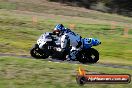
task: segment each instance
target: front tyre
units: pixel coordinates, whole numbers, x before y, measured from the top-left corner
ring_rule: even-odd
[[[30,51],[30,55],[35,58],[40,59],[41,58],[45,59],[49,57],[49,56],[47,55],[39,48],[38,44],[35,44]]]

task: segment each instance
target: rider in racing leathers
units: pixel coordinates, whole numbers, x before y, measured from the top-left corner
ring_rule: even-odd
[[[78,53],[81,49],[82,41],[83,41],[81,37],[82,36],[80,36],[77,34],[73,32],[69,29],[64,27],[62,24],[59,24],[55,26],[53,33],[55,33],[59,38],[60,36],[61,46],[61,51],[65,50],[67,47],[66,47],[68,43],[69,43],[72,48],[71,47],[70,54],[66,56],[66,59],[69,60],[76,60],[76,58],[78,54]]]

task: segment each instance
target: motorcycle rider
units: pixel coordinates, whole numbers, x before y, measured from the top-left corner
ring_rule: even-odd
[[[82,41],[83,41],[81,36],[75,33],[69,29],[64,27],[62,24],[57,24],[54,29],[53,33],[57,35],[60,39],[61,43],[61,51],[64,51],[67,47],[68,44],[72,47],[69,54],[66,56],[66,60],[69,60],[67,61],[72,60],[76,60],[78,53],[81,49]]]

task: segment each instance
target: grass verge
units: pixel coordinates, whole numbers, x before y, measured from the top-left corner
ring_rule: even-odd
[[[3,88],[23,88],[48,88],[81,88],[87,87],[96,88],[111,88],[115,87],[120,88],[130,88],[132,87],[132,83],[128,84],[87,84],[83,86],[81,86],[77,85],[75,79],[77,70],[80,65],[76,65],[68,63],[59,63],[49,62],[45,60],[39,60],[23,58],[7,57],[0,57],[0,87]],[[120,73],[132,74],[132,70],[122,69],[113,68],[107,67],[98,67],[90,65],[86,66],[82,65],[83,68],[89,71],[99,72],[106,73],[115,73],[113,74]]]

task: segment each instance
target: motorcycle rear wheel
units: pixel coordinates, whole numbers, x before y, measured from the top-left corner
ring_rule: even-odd
[[[78,58],[79,62],[80,62],[84,64],[87,63],[96,63],[99,59],[99,53],[96,49],[92,48],[89,49],[82,52],[81,53],[79,60]]]
[[[86,56],[89,63],[96,63],[99,59],[99,53],[96,49],[92,48],[91,47],[88,51],[87,49],[87,54],[86,55],[88,56]]]

